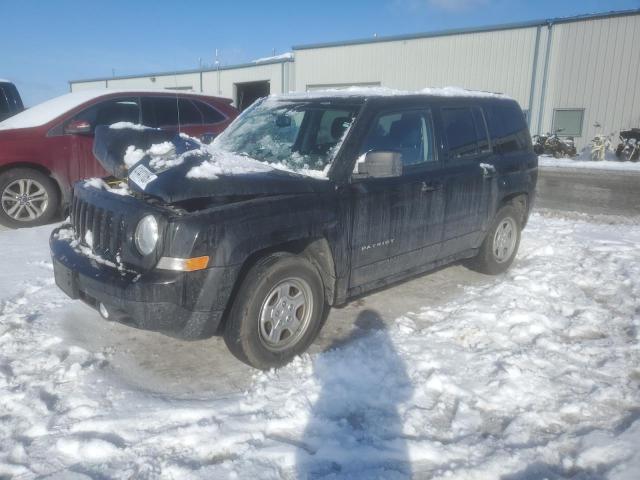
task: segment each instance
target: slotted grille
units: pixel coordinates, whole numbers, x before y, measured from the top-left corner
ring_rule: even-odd
[[[92,205],[81,199],[74,196],[71,206],[70,217],[77,240],[87,246],[86,239],[87,232],[91,230],[93,252],[109,260],[114,260],[121,249],[122,242],[124,241],[126,225],[124,216],[115,212]]]

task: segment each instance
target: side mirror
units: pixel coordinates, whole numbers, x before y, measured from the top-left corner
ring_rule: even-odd
[[[389,151],[370,151],[365,154],[363,159],[359,160],[357,164],[355,173],[359,176],[363,176],[375,178],[398,177],[402,175],[403,166],[401,153]]]
[[[90,123],[85,120],[75,120],[70,122],[65,126],[64,131],[65,134],[83,135],[87,135],[92,133],[92,127]]]

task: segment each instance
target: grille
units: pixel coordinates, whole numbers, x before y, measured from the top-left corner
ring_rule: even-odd
[[[70,216],[77,240],[86,245],[85,237],[88,231],[92,231],[93,243],[92,248],[94,253],[115,262],[117,254],[121,251],[125,236],[126,228],[125,216],[106,209],[100,208],[87,202],[80,198],[74,196],[71,207]]]

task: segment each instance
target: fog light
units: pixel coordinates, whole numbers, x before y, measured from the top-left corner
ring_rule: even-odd
[[[99,306],[99,312],[103,318],[108,319],[109,317],[109,313],[106,307],[103,303],[100,303]]]

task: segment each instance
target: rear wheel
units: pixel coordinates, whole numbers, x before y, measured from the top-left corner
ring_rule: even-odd
[[[47,223],[52,219],[59,207],[60,197],[58,190],[53,180],[46,175],[36,170],[25,168],[18,168],[4,172],[0,177],[0,224],[12,228],[30,227]]]
[[[501,208],[498,212],[491,227],[488,232],[477,256],[469,261],[469,267],[482,273],[494,275],[502,273],[509,268],[516,256],[520,241],[520,234],[521,228],[519,219],[522,218],[517,209],[510,205]]]
[[[286,253],[276,253],[261,259],[249,270],[238,291],[224,333],[225,342],[232,353],[240,360],[256,368],[266,369],[283,365],[290,361],[293,357],[305,351],[315,338],[321,326],[325,306],[324,289],[318,270],[308,261],[302,257]]]

